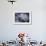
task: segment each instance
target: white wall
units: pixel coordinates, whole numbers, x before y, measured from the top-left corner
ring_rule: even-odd
[[[31,38],[38,41],[42,40],[46,40],[46,35],[45,37],[46,33],[46,12],[45,14],[46,10],[45,8],[46,8],[45,4],[46,6],[45,1],[46,0],[17,0],[16,4],[15,2],[13,6],[12,4],[7,2],[7,0],[0,0],[0,40],[9,40],[13,39],[13,40],[18,36],[16,35],[20,32],[26,32],[30,34],[31,34]],[[28,12],[32,11],[32,25],[14,25],[13,22],[14,13],[17,11],[30,11]]]

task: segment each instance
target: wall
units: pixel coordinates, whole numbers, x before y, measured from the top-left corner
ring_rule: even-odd
[[[38,41],[43,40],[43,41],[46,40],[46,36],[45,38],[46,32],[46,20],[45,22],[46,18],[46,12],[45,14],[46,10],[45,8],[46,8],[45,4],[46,6],[45,1],[46,0],[17,0],[17,2],[12,5],[10,2],[8,4],[7,0],[0,0],[0,40],[9,40],[13,39],[13,40],[18,36],[16,35],[20,32],[25,32],[29,34],[31,34],[31,38]],[[32,25],[14,25],[13,22],[14,13],[17,11],[30,11],[28,12],[32,11]]]

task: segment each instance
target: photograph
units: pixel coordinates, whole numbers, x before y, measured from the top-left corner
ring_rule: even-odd
[[[29,22],[29,13],[16,13],[15,16],[15,22],[20,22],[24,23],[25,22]]]
[[[18,12],[16,13],[15,14],[15,20],[14,18],[15,24],[31,24],[31,14],[28,12]]]

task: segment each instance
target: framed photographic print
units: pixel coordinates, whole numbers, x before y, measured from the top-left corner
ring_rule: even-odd
[[[32,12],[15,12],[14,17],[14,24],[32,24]]]

